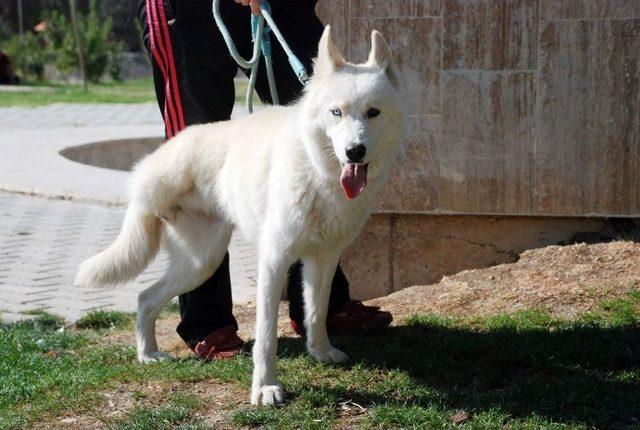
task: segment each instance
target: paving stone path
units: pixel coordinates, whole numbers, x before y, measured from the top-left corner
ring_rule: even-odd
[[[119,231],[125,208],[7,193],[0,193],[0,310],[3,320],[18,320],[27,317],[30,310],[42,309],[62,316],[73,322],[91,309],[107,309],[129,311],[135,310],[136,295],[163,274],[166,263],[166,255],[162,252],[151,265],[134,282],[108,289],[73,288],[72,283],[79,262],[103,249],[111,243]],[[255,282],[256,257],[252,246],[235,238],[229,250],[232,256],[232,281],[234,286],[234,301],[239,302],[251,301]]]
[[[117,236],[124,213],[124,206],[113,206],[97,203],[89,203],[74,199],[64,200],[47,198],[42,196],[0,191],[0,319],[11,321],[29,318],[29,311],[41,309],[60,315],[72,323],[91,309],[135,310],[137,294],[162,275],[167,258],[162,252],[145,272],[133,282],[110,289],[86,289],[73,287],[72,283],[78,264],[84,259],[105,248]],[[55,130],[63,138],[69,127],[85,129],[103,139],[108,138],[108,128],[123,123],[122,129],[139,132],[161,121],[155,104],[123,105],[73,105],[59,104],[37,108],[0,108],[0,158],[19,155],[19,151],[2,153],[3,145],[23,131],[54,135]],[[253,300],[257,262],[253,246],[234,236],[230,248],[234,302],[241,303]],[[63,180],[53,175],[51,179],[51,188],[55,188],[55,182]],[[26,159],[23,168],[28,171],[30,164]],[[52,158],[62,156],[50,150]],[[103,175],[110,172],[100,169]],[[22,163],[20,158],[13,163]],[[44,175],[41,169],[37,174]]]

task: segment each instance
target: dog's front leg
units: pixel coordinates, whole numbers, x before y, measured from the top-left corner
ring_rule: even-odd
[[[283,286],[285,282],[288,264],[284,259],[270,255],[261,255],[259,261],[257,299],[255,343],[253,349],[253,357],[254,367],[252,384],[251,403],[255,405],[273,405],[282,403],[284,399],[284,393],[281,387],[277,384],[276,365],[277,335],[277,321],[279,304]]]
[[[332,346],[329,340],[326,327],[326,320],[331,284],[338,262],[339,254],[329,253],[319,253],[303,259],[303,264],[305,319],[307,346],[308,352],[320,362],[329,362],[340,363],[348,361],[348,356],[338,349]]]

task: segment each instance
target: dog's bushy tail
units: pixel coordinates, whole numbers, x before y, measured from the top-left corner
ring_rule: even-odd
[[[84,261],[80,266],[74,282],[75,286],[94,287],[105,287],[125,282],[132,279],[145,269],[157,253],[160,245],[161,227],[161,222],[155,214],[149,214],[132,203],[127,209],[122,228],[118,236],[112,244],[105,250]]]

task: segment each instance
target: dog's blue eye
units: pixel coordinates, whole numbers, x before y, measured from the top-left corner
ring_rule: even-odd
[[[369,118],[373,118],[376,117],[380,114],[380,110],[376,108],[371,108],[366,112],[366,116]]]
[[[342,116],[342,112],[341,109],[337,108],[333,108],[335,109],[331,109],[331,113],[335,116],[340,117]]]

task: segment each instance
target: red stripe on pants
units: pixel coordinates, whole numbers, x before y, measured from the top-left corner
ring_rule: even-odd
[[[146,0],[147,16],[149,31],[151,52],[162,73],[165,85],[165,96],[163,117],[168,138],[172,137],[180,131],[185,128],[185,124],[178,84],[173,53],[166,16],[164,8],[163,0]]]

